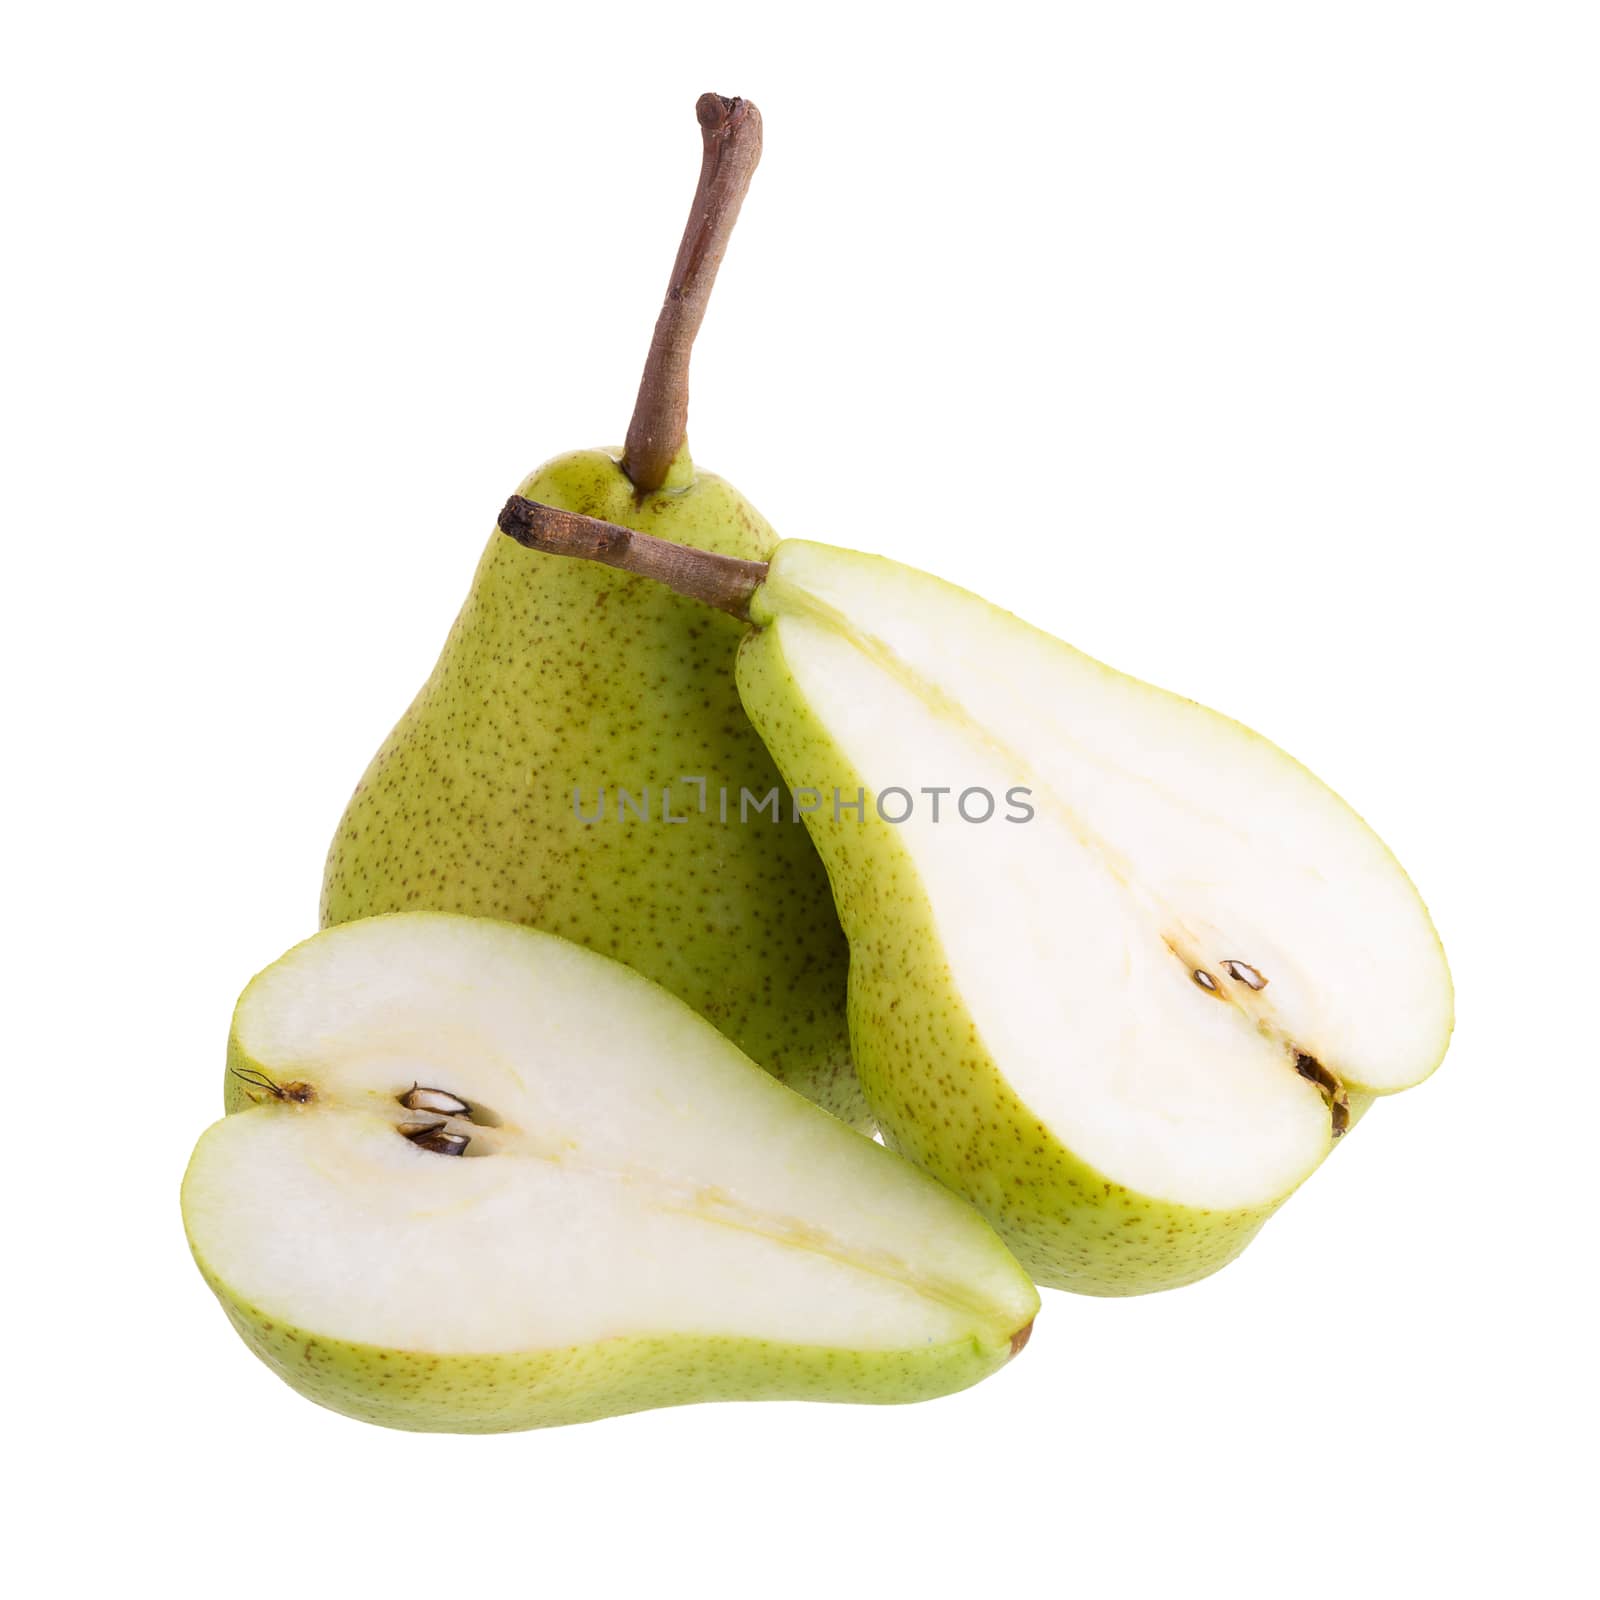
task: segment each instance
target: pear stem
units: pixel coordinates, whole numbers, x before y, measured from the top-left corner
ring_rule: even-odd
[[[675,592],[749,622],[749,601],[767,576],[767,564],[739,559],[680,544],[598,519],[544,505],[521,496],[512,496],[500,513],[498,528],[516,542],[534,551],[594,561],[662,584]]]
[[[654,333],[626,438],[622,466],[641,497],[660,488],[687,435],[689,358],[716,276],[762,150],[762,121],[753,102],[708,93],[700,97],[696,109],[703,136],[703,158],[699,181]]]

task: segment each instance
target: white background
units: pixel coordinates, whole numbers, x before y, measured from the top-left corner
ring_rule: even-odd
[[[180,5],[16,5],[0,38],[7,824],[7,1439],[21,1450],[21,1592],[708,1594],[1576,1594],[1593,1576],[1595,1000],[1593,623],[1597,432],[1596,49],[1592,7],[1536,4],[882,7]],[[547,454],[619,440],[699,160],[693,98],[707,88],[758,100],[768,145],[694,367],[693,444],[788,533],[889,553],[972,587],[1119,666],[1238,715],[1296,753],[1372,820],[1429,898],[1458,980],[1459,1032],[1437,1077],[1375,1113],[1237,1263],[1197,1288],[1123,1302],[1050,1295],[1027,1354],[978,1390],[915,1408],[720,1406],[486,1440],[387,1433],[315,1409],[247,1354],[187,1259],[176,1189],[192,1141],[218,1112],[224,1028],[242,982],[313,928],[322,853],[354,778],[430,667],[504,495]]]

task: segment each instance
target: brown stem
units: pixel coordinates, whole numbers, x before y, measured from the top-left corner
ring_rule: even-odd
[[[641,496],[659,489],[686,437],[690,354],[746,191],[761,156],[762,120],[753,102],[708,93],[700,97],[696,109],[703,135],[703,160],[699,181],[645,365],[624,448],[623,468]]]
[[[683,545],[588,516],[561,510],[514,495],[500,512],[499,529],[521,545],[540,552],[590,560],[654,580],[680,594],[748,621],[750,600],[767,575],[767,564],[734,558]]]

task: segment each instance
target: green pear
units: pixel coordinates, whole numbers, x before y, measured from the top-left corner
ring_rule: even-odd
[[[776,1082],[685,1005],[623,965],[548,934],[489,919],[412,912],[354,922],[319,934],[258,975],[239,1000],[228,1045],[228,1115],[200,1138],[182,1187],[184,1223],[199,1268],[250,1348],[293,1387],[320,1404],[367,1421],[422,1431],[482,1432],[541,1427],[702,1400],[791,1399],[893,1403],[931,1398],[968,1386],[1002,1366],[1025,1342],[1039,1303],[1033,1286],[985,1221],[931,1178]]]
[[[1279,748],[1229,718],[1110,669],[969,593],[890,561],[805,542],[783,542],[766,569],[656,549],[654,541],[512,501],[500,521],[513,538],[653,576],[752,624],[736,666],[743,705],[772,752],[826,862],[851,950],[849,1012],[856,1068],[887,1142],[975,1204],[1041,1284],[1097,1294],[1136,1293],[1188,1284],[1230,1261],[1375,1098],[1420,1083],[1442,1059],[1452,1027],[1452,983],[1424,903],[1390,852],[1347,804]]]
[[[436,909],[521,921],[624,960],[680,997],[781,1080],[861,1128],[871,1123],[850,1063],[845,1008],[847,951],[824,872],[804,828],[725,824],[720,797],[767,792],[778,779],[771,759],[741,710],[730,673],[741,629],[662,589],[533,553],[493,537],[432,675],[366,770],[339,825],[328,854],[321,907],[324,926],[390,911]],[[524,495],[732,557],[762,561],[777,543],[769,523],[723,479],[695,470],[685,440],[689,351],[761,145],[761,118],[751,103],[706,95],[698,106],[705,147],[701,177],[623,451],[586,450],[556,458],[524,481]]]

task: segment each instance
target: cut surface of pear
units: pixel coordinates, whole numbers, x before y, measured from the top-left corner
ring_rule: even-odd
[[[259,975],[240,998],[229,1044],[228,1115],[200,1139],[183,1186],[183,1215],[197,1263],[248,1344],[293,1386],[331,1408],[374,1422],[420,1430],[485,1431],[543,1426],[701,1400],[760,1398],[909,1402],[962,1388],[1001,1366],[1025,1338],[1038,1304],[1032,1284],[983,1220],[930,1178],[778,1084],[682,1003],[621,965],[550,935],[489,920],[416,912],[349,923],[316,936]]]
[[[1114,671],[967,592],[889,561],[793,540],[780,546],[754,599],[738,669],[742,700],[790,785],[825,797],[805,814],[829,871],[851,948],[850,1023],[858,1071],[887,1140],[979,1206],[1041,1283],[1098,1293],[1136,1292],[1189,1282],[1230,1260],[1373,1098],[1420,1082],[1442,1059],[1452,1025],[1452,985],[1423,902],[1388,850],[1340,797],[1266,739],[1204,707]]]

